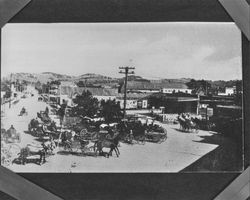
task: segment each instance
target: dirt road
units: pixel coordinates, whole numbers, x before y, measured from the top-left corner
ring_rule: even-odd
[[[166,141],[160,144],[146,142],[146,145],[130,145],[121,143],[119,148],[120,152],[120,157],[116,157],[114,153],[110,158],[101,157],[79,156],[69,154],[65,155],[56,154],[56,155],[48,157],[46,163],[40,166],[33,163],[22,165],[14,164],[7,167],[16,172],[178,172],[191,164],[219,146],[218,145],[199,142],[201,141],[203,136],[210,136],[214,133],[210,133],[207,131],[199,131],[199,133],[186,133],[178,131],[180,125],[170,125],[162,124],[168,130],[168,137]],[[38,94],[34,92],[35,96],[24,99],[21,99],[19,103],[13,105],[11,109],[5,109],[5,115],[2,119],[3,126],[7,129],[13,124],[17,131],[21,133],[21,140],[20,147],[24,147],[28,144],[39,145],[40,143],[32,136],[26,133],[28,125],[31,119],[36,117],[36,113],[46,108],[46,103],[37,101]],[[21,117],[18,115],[23,106],[27,109],[29,115]]]

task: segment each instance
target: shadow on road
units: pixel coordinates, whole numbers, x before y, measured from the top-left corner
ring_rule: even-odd
[[[59,151],[56,153],[59,155],[72,155],[86,157],[86,156],[97,157],[98,155],[97,153],[93,152],[75,152],[63,150]]]
[[[194,133],[191,131],[187,131],[177,128],[173,128],[171,129],[175,130],[179,132],[188,133]]]
[[[201,136],[199,137],[203,139],[200,141],[193,141],[196,142],[202,143],[213,144],[218,145],[218,147],[212,151],[202,157],[198,160],[182,170],[181,172],[196,171],[241,171],[243,168],[243,160],[242,141],[233,139],[232,137],[227,137],[221,134],[214,134],[210,136]]]

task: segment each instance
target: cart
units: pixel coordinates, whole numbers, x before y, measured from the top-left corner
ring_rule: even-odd
[[[167,134],[166,133],[154,132],[147,132],[145,135],[145,140],[148,142],[158,143],[159,144],[165,141],[166,141],[167,137]]]

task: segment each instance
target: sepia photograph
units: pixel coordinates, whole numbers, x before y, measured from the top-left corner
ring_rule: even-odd
[[[242,68],[241,32],[234,23],[194,22],[160,22],[155,23],[14,23],[5,25],[1,34],[1,165],[15,172],[50,173],[86,173],[127,172],[131,173],[144,172],[167,172],[174,173],[197,172],[242,172],[244,164],[243,143],[244,143],[242,94],[243,96]]]

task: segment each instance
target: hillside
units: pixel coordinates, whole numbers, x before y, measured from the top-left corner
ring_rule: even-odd
[[[82,85],[96,86],[100,86],[117,87],[119,83],[121,88],[124,82],[124,78],[114,78],[98,74],[92,73],[87,73],[82,75],[76,76],[72,76],[66,75],[50,72],[45,72],[41,73],[14,73],[10,76],[6,77],[2,79],[11,80],[15,80],[31,82],[38,82],[45,83],[57,80],[62,81],[71,81],[77,83],[81,82]],[[129,75],[128,78],[128,84],[131,85],[131,84],[135,86],[138,85],[142,86],[149,85],[153,88],[158,85],[162,85],[166,86],[169,85],[174,86],[183,87],[192,80],[188,78],[173,79],[169,79],[149,80],[137,75]],[[220,80],[218,81],[208,81],[211,85],[212,88],[223,88],[236,85],[236,80],[226,81]]]
[[[9,80],[13,80],[11,81],[17,80],[21,82],[23,81],[32,82],[38,82],[38,81],[42,83],[46,83],[55,80],[68,80],[72,79],[72,77],[67,75],[63,75],[49,72],[45,72],[43,73],[12,73],[12,75],[7,76],[6,79]]]
[[[75,82],[84,81],[82,82],[95,83],[103,83],[118,82],[118,79],[98,74],[90,73],[86,73],[88,74],[84,74],[73,78],[72,80],[74,80]]]
[[[31,82],[37,82],[46,83],[48,82],[57,80],[62,81],[70,81],[77,82],[81,81],[91,83],[109,83],[114,82],[118,83],[118,79],[110,77],[92,73],[89,73],[78,76],[72,76],[54,73],[52,72],[44,72],[42,73],[13,73],[13,74],[6,77],[7,80],[15,80]]]

